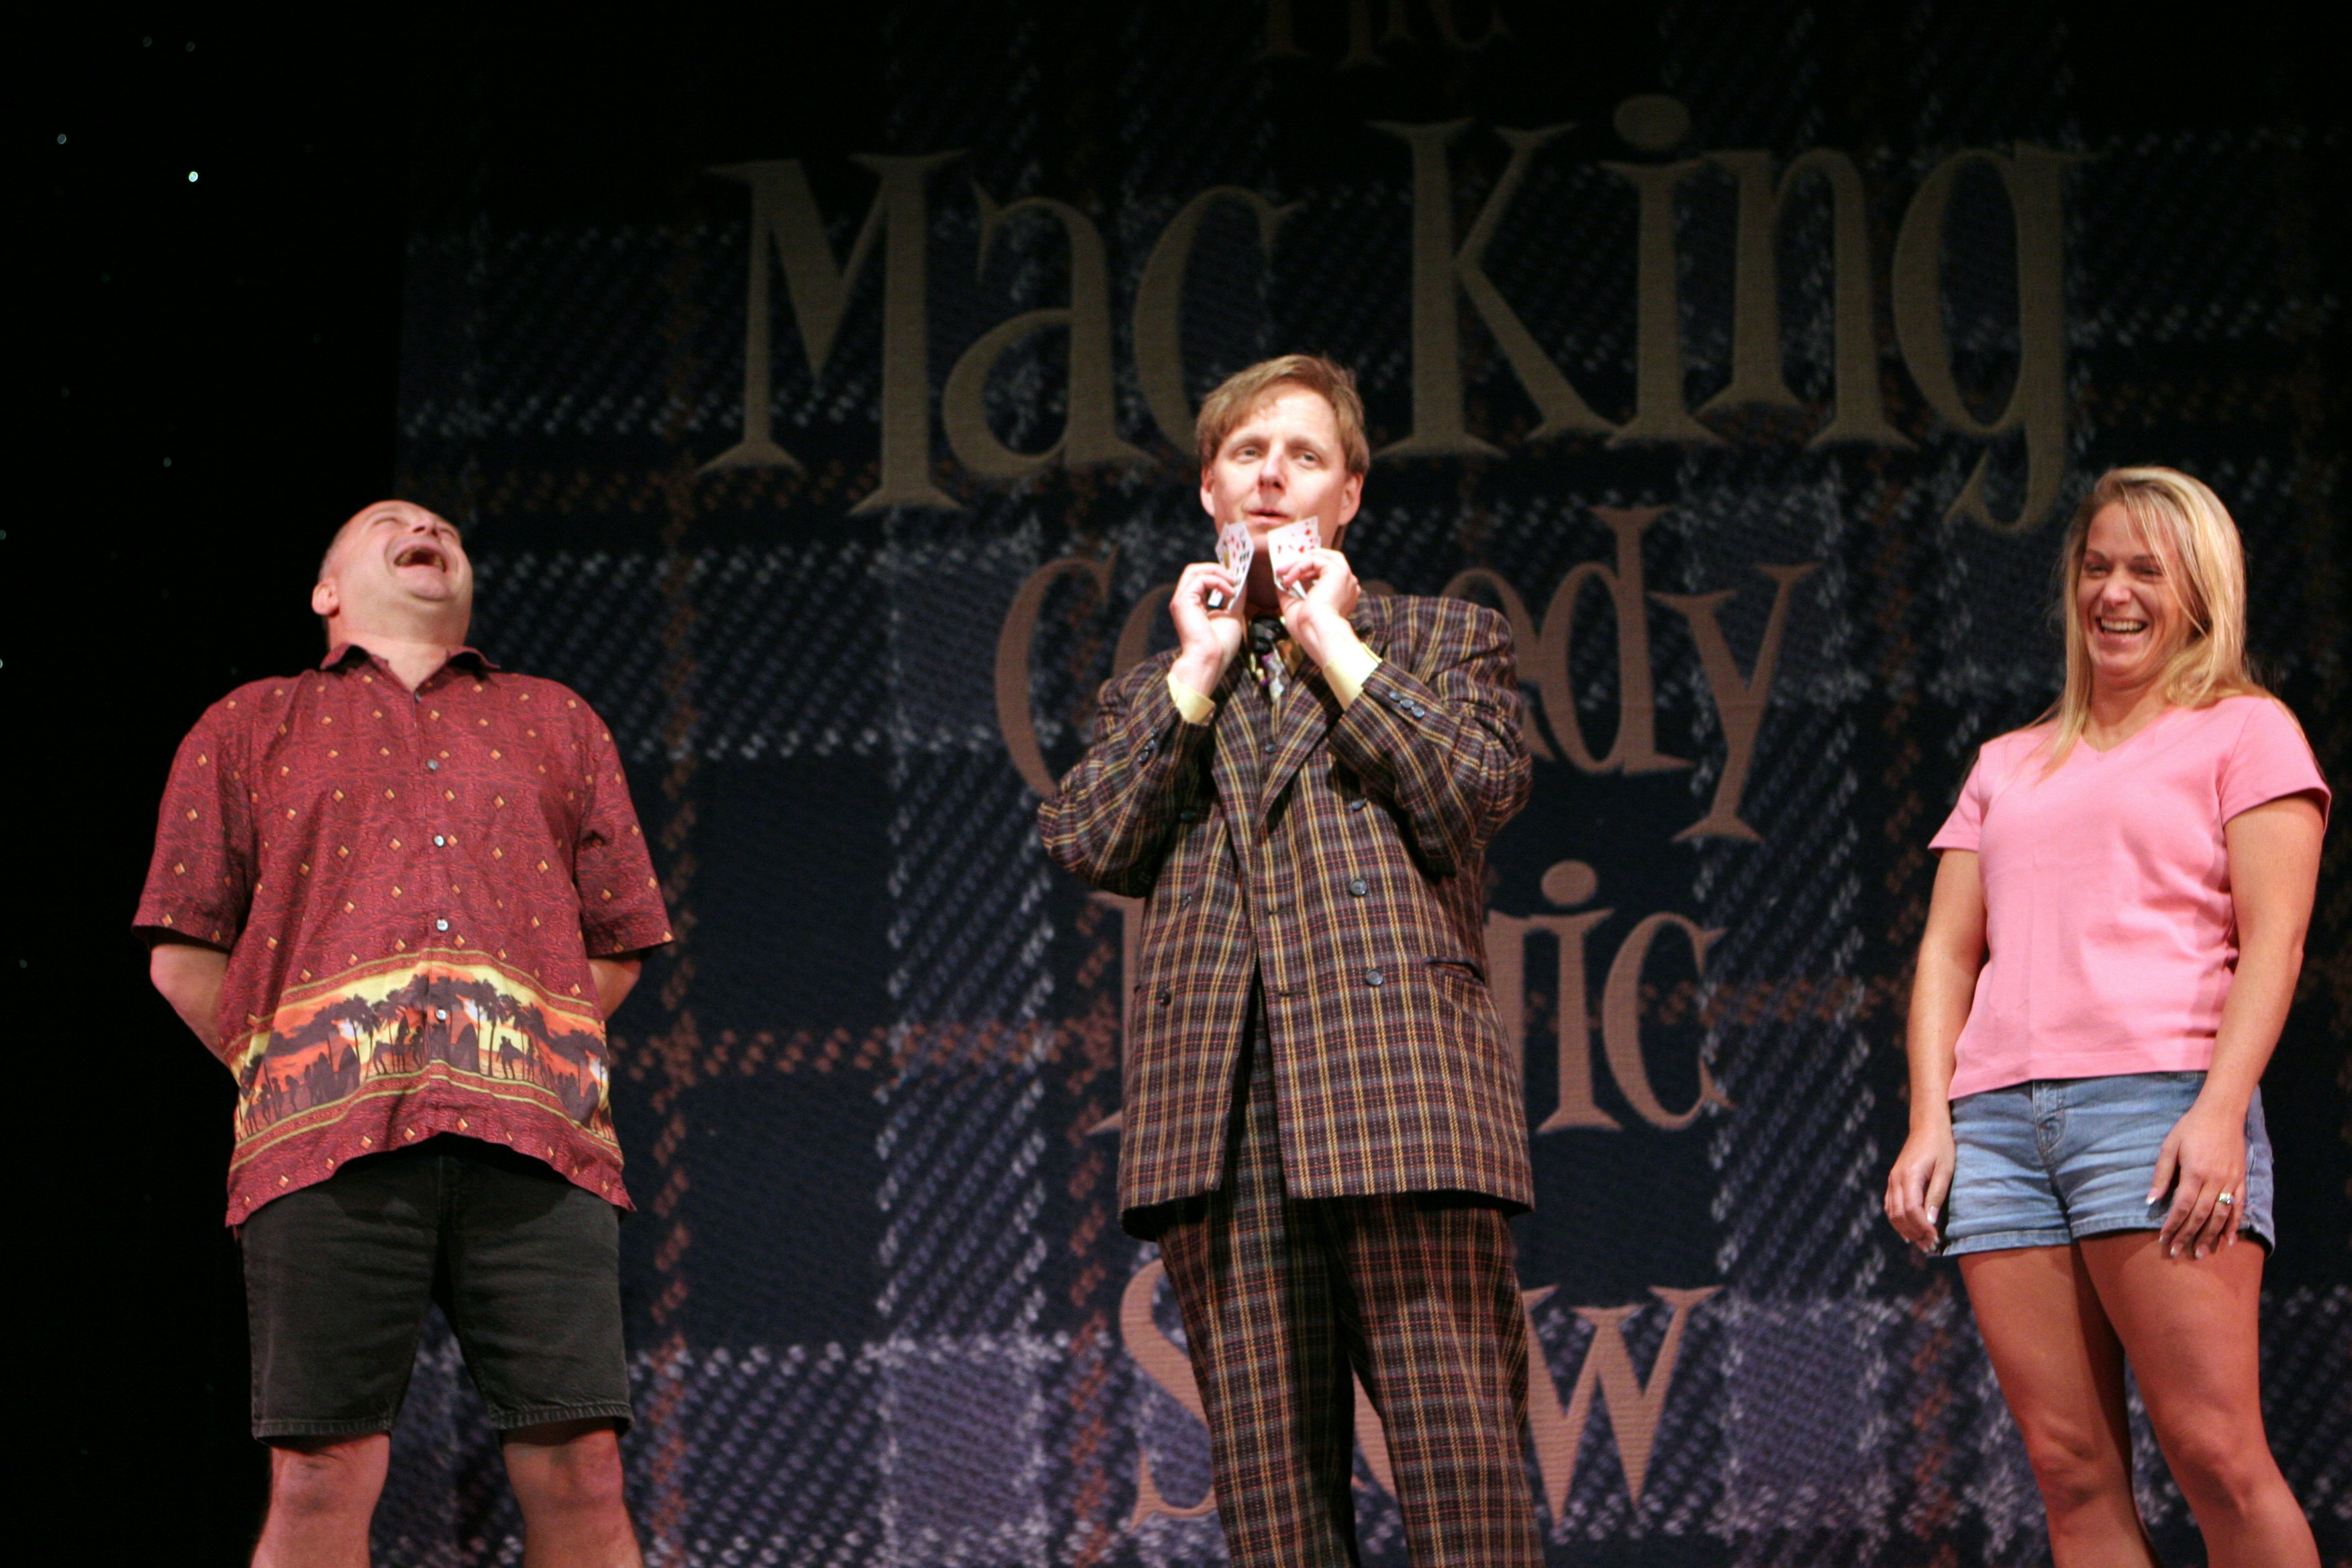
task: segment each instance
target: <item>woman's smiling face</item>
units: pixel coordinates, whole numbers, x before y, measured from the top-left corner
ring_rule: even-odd
[[[2177,565],[2136,527],[2124,505],[2113,502],[2098,510],[2090,522],[2075,586],[2075,603],[2095,683],[2112,689],[2129,689],[2157,679],[2185,638],[2189,618],[2179,591]]]

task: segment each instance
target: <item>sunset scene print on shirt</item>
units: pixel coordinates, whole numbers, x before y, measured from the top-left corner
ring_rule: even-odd
[[[268,1028],[247,1036],[229,1060],[239,1088],[235,1128],[241,1159],[312,1113],[365,1094],[396,1092],[428,1076],[449,1075],[493,1096],[534,1100],[606,1143],[613,1142],[603,1025],[592,1007],[549,996],[527,978],[474,953],[462,956],[420,955],[362,967],[323,983],[286,992]]]

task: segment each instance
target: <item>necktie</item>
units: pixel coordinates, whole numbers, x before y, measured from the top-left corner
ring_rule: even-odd
[[[1265,688],[1270,702],[1278,702],[1282,694],[1286,669],[1277,649],[1285,629],[1277,617],[1261,616],[1249,622],[1247,639],[1259,680]]]

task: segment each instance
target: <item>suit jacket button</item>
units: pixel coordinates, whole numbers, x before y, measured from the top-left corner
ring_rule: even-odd
[[[1366,973],[1366,983],[1369,986],[1375,987],[1381,986],[1384,984],[1385,976],[1379,968],[1371,968]]]
[[[1361,898],[1367,896],[1368,885],[1364,879],[1359,877],[1350,879],[1347,886],[1349,893],[1353,897]]]

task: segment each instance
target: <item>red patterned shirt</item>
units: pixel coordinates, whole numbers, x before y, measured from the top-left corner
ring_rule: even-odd
[[[363,647],[341,646],[313,670],[243,686],[207,710],[177,752],[136,927],[228,950],[220,1015],[222,1051],[239,1089],[226,1220],[235,1226],[265,1202],[331,1175],[345,1161],[449,1131],[497,1142],[540,1158],[583,1187],[628,1207],[609,1105],[606,1043],[588,959],[630,953],[669,941],[666,912],[612,737],[583,699],[555,682],[501,672],[470,648],[457,653],[413,693]]]

